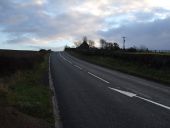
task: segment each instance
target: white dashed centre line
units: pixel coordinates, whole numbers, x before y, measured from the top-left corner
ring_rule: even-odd
[[[71,64],[73,63],[71,61],[67,61]]]
[[[70,63],[71,65],[72,63],[72,62],[68,60],[64,57],[62,56],[60,52],[59,51],[60,57],[61,57],[66,61]]]
[[[73,65],[76,67],[81,70],[83,69],[77,65]]]
[[[87,73],[95,77],[108,84],[111,83],[109,82],[106,80],[104,80],[104,79],[97,76],[90,72]]]
[[[66,59],[67,62],[71,64],[72,64],[72,62]]]
[[[110,89],[118,92],[122,94],[132,98],[133,97],[137,95],[135,94],[130,92],[124,91],[117,89],[109,87],[108,88]]]

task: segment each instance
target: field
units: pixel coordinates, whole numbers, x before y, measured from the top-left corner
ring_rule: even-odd
[[[155,81],[165,84],[169,86],[170,84],[170,54],[166,53],[145,53],[143,52],[139,53],[121,52],[117,52],[102,50],[82,50],[70,49],[72,50],[67,50],[67,52],[79,58],[102,66],[105,67],[115,70],[116,70],[138,76]]]
[[[49,128],[54,126],[54,122],[52,109],[51,96],[51,92],[48,85],[48,53],[43,52],[27,51],[18,51],[4,50],[0,50],[0,71],[1,69],[0,76],[0,121],[1,127],[6,128]]]
[[[19,70],[28,70],[33,68],[34,66],[35,65],[43,60],[43,53],[32,51],[23,51],[7,50],[0,50],[0,72],[1,70],[0,74],[1,78],[2,76],[11,75],[9,74],[14,73]]]

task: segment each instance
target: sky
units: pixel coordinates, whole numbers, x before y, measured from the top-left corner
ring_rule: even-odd
[[[99,40],[102,38],[110,42],[117,42],[121,48],[122,46],[122,36],[128,37],[126,39],[126,47],[146,47],[153,50],[155,49],[160,50],[170,50],[170,0],[0,0],[0,49],[34,50],[38,50],[43,48],[47,49],[58,50],[62,50],[67,45],[72,47],[75,41],[82,40],[83,36],[87,36],[87,38],[96,42],[96,46],[99,46]]]

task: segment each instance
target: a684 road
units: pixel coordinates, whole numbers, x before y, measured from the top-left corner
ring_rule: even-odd
[[[59,107],[61,117],[64,128],[170,128],[170,88],[163,85],[136,77],[115,71],[103,68],[83,61],[71,56],[64,52],[57,52],[51,54],[50,61],[51,72],[57,96]]]

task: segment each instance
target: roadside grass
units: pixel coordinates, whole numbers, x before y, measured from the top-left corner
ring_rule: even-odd
[[[170,52],[129,52],[127,53],[134,54],[144,54],[145,56],[145,54],[158,55],[170,55]]]
[[[9,77],[2,79],[6,82],[0,82],[2,83],[6,83],[6,85],[1,85],[0,88],[0,105],[8,106],[13,107],[19,111],[27,115],[43,120],[48,123],[50,127],[54,127],[54,120],[53,113],[52,104],[51,100],[52,94],[48,85],[48,55],[45,55],[45,59],[41,62],[36,64],[33,69],[27,70],[21,70],[16,72],[16,73]]]
[[[147,65],[143,65],[143,64],[137,62],[133,62],[121,59],[101,56],[91,55],[86,55],[71,51],[68,52],[68,53],[76,57],[81,59],[98,65],[115,70],[116,70],[130,74],[138,76],[155,81],[162,83],[169,86],[170,84],[170,67],[163,67],[159,69],[152,68]]]

